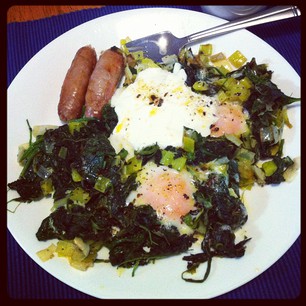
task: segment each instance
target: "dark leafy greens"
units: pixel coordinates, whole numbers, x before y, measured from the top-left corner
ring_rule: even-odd
[[[19,196],[16,200],[22,202],[36,201],[46,196],[53,197],[54,203],[51,214],[43,220],[36,234],[37,239],[41,241],[52,239],[67,240],[71,241],[77,237],[86,242],[95,242],[95,248],[107,247],[109,251],[109,261],[113,266],[134,267],[133,274],[138,266],[147,264],[154,260],[187,252],[196,240],[194,235],[181,234],[176,227],[166,227],[160,221],[154,209],[148,205],[134,206],[131,202],[128,206],[125,199],[138,185],[136,178],[138,169],[149,161],[175,168],[185,167],[193,176],[197,190],[194,194],[196,208],[181,218],[183,222],[203,236],[200,253],[183,256],[183,260],[188,261],[187,270],[182,273],[182,279],[191,282],[202,282],[206,280],[214,257],[239,258],[245,254],[246,243],[251,239],[246,237],[241,242],[236,242],[235,231],[243,226],[249,217],[240,196],[240,188],[249,188],[256,182],[260,184],[278,184],[284,181],[284,172],[294,164],[291,158],[282,156],[283,141],[282,130],[285,124],[290,125],[285,109],[286,106],[298,100],[284,95],[271,80],[272,72],[264,65],[257,65],[255,59],[235,71],[228,73],[200,61],[198,56],[193,56],[191,50],[186,50],[179,60],[187,73],[187,85],[192,86],[196,81],[205,82],[206,86],[202,94],[213,95],[227,89],[225,84],[232,80],[249,80],[250,84],[243,106],[249,113],[249,131],[241,136],[238,140],[226,136],[218,137],[203,137],[195,131],[185,128],[185,136],[189,145],[181,148],[169,147],[162,149],[156,144],[136,152],[133,160],[126,160],[127,152],[124,148],[117,154],[108,139],[118,120],[115,111],[110,105],[105,106],[102,119],[79,118],[53,130],[47,130],[44,135],[37,136],[36,141],[32,143],[32,130],[30,126],[30,138],[29,147],[22,156],[23,169],[18,179],[8,184],[9,188],[18,192]],[[206,272],[202,278],[196,279],[190,277],[202,263],[207,263]],[[271,159],[261,168],[257,165],[257,161]],[[204,171],[210,173],[204,178],[200,175]],[[96,262],[105,261],[98,258]]]

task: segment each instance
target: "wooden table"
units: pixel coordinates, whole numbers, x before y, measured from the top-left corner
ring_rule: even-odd
[[[56,5],[58,6],[47,5],[43,6],[43,5],[27,5],[17,6],[17,5],[9,8],[7,15],[7,23],[16,22],[30,21],[53,16],[85,9],[90,9],[99,8],[103,5],[97,6],[64,6]]]

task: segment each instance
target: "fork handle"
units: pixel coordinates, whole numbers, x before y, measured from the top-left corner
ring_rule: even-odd
[[[212,37],[227,33],[233,31],[240,29],[246,28],[252,26],[284,19],[299,16],[301,15],[301,13],[297,6],[276,6],[261,12],[257,13],[253,15],[244,17],[233,21],[227,22],[218,26],[202,31],[189,35],[183,38],[186,42],[185,45],[193,43],[203,39],[204,38]]]

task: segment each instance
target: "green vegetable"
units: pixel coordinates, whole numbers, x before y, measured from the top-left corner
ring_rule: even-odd
[[[247,60],[247,58],[238,50],[233,53],[233,54],[228,57],[230,58],[228,58],[232,65],[236,67],[236,68],[240,68]]]
[[[201,53],[207,56],[213,55],[212,54],[212,50],[213,48],[212,44],[201,44],[199,48],[199,53]]]
[[[106,177],[102,176],[99,176],[96,181],[96,182],[94,186],[95,189],[103,193],[105,193],[107,189],[111,187],[112,184],[110,179]]]
[[[194,153],[195,144],[195,140],[193,138],[186,136],[184,136],[183,139],[183,147],[185,151],[190,153]]]
[[[72,179],[74,182],[78,182],[82,181],[82,177],[78,172],[76,169],[72,169],[72,174],[71,172]]]
[[[80,187],[77,187],[70,193],[69,198],[75,204],[83,206],[90,200],[90,196],[88,192],[84,191],[84,189]]]
[[[41,188],[44,196],[45,196],[49,195],[53,193],[53,189],[52,180],[49,178],[46,179],[42,181],[41,182]]]
[[[183,157],[179,157],[173,160],[171,164],[172,168],[173,168],[178,171],[181,171],[185,166],[187,158],[182,156]]]
[[[286,111],[286,106],[298,100],[284,95],[271,80],[272,72],[264,65],[258,65],[254,59],[242,66],[244,59],[242,55],[236,52],[229,59],[240,68],[230,73],[224,66],[212,67],[208,60],[220,60],[221,54],[212,56],[211,44],[200,46],[199,53],[195,57],[190,49],[183,49],[177,58],[187,75],[186,83],[195,91],[208,96],[217,95],[221,101],[237,101],[249,112],[248,131],[241,136],[203,137],[200,133],[185,127],[182,148],[171,147],[161,148],[155,143],[138,151],[127,161],[128,151],[124,148],[117,154],[108,139],[118,122],[116,112],[109,104],[104,107],[101,119],[81,118],[37,136],[33,143],[31,127],[27,121],[30,134],[29,145],[20,158],[23,168],[19,178],[14,182],[8,184],[9,188],[17,191],[20,197],[15,200],[22,202],[38,201],[45,196],[52,196],[54,203],[50,215],[43,220],[36,234],[37,240],[59,239],[57,255],[66,257],[72,266],[84,271],[95,262],[106,262],[96,256],[102,245],[109,249],[109,262],[114,266],[133,268],[132,276],[139,267],[159,259],[187,252],[196,240],[200,239],[201,251],[197,254],[185,255],[182,260],[187,261],[187,270],[182,273],[182,278],[189,282],[204,282],[209,275],[215,257],[239,258],[244,255],[248,238],[236,243],[235,232],[247,222],[248,215],[240,194],[241,187],[249,189],[255,184],[278,184],[284,181],[284,173],[295,165],[291,158],[282,156],[284,143],[282,132],[284,125],[291,126]],[[192,176],[196,190],[193,195],[196,207],[183,217],[182,221],[194,230],[197,235],[181,235],[177,228],[163,225],[151,205],[137,206],[126,202],[128,195],[138,187],[137,173],[149,161],[181,171],[186,168]],[[123,40],[122,46],[128,59],[125,86],[133,82],[138,72],[149,67],[161,67],[171,71],[177,56],[165,59],[164,64],[158,64],[150,59],[144,58],[142,53],[128,53]],[[208,267],[200,280],[193,277],[198,267],[206,262]]]
[[[277,170],[277,166],[274,162],[273,159],[272,161],[268,161],[264,163],[263,162],[262,168],[264,171],[266,176],[270,176]]]
[[[165,166],[168,166],[172,164],[174,159],[174,154],[175,156],[174,152],[165,150],[162,150],[162,157],[160,161],[161,164]]]
[[[135,156],[128,160],[126,166],[125,164],[124,170],[123,170],[126,175],[130,175],[130,174],[138,172],[142,167],[142,159],[136,156]]]
[[[227,257],[232,258],[244,256],[246,242],[250,240],[250,238],[235,244],[235,237],[234,230],[242,226],[247,220],[247,213],[243,204],[239,198],[231,195],[225,177],[219,174],[211,174],[206,182],[199,186],[195,196],[197,201],[203,205],[203,211],[198,215],[195,221],[191,220],[191,213],[186,221],[192,224],[202,222],[205,228],[205,237],[201,245],[202,253],[194,254],[186,256],[182,259],[188,261],[187,270],[182,273],[182,278],[189,282],[202,282],[206,280],[209,274],[213,257]],[[199,266],[199,265],[207,261],[208,263],[204,278],[198,279],[185,276],[188,274],[193,274]]]

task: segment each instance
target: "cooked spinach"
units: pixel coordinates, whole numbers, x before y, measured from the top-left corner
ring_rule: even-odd
[[[20,176],[16,181],[8,184],[9,188],[17,191],[20,197],[14,200],[22,202],[38,201],[45,196],[53,196],[54,204],[51,214],[43,220],[36,234],[38,240],[43,241],[51,239],[72,240],[77,237],[87,241],[92,241],[109,248],[109,261],[113,266],[134,267],[133,274],[138,266],[147,264],[154,260],[187,252],[196,240],[194,235],[181,234],[176,227],[166,227],[160,221],[154,209],[149,205],[134,206],[131,202],[128,206],[125,199],[138,185],[136,179],[137,171],[124,171],[132,162],[126,160],[127,152],[124,148],[117,154],[108,139],[119,120],[113,108],[108,104],[104,109],[101,120],[89,118],[81,118],[70,122],[53,130],[48,130],[32,143],[32,130],[29,124],[30,136],[29,147],[20,158],[24,166]],[[197,191],[193,194],[195,201],[195,209],[181,219],[197,233],[202,234],[201,252],[182,257],[187,262],[187,270],[182,273],[182,279],[191,282],[204,282],[209,275],[213,257],[237,258],[244,255],[248,238],[236,243],[235,231],[246,223],[248,218],[246,209],[240,197],[240,188],[247,188],[253,184],[260,173],[260,184],[278,184],[284,181],[284,173],[293,163],[290,157],[282,157],[282,128],[288,121],[283,111],[286,106],[298,100],[284,95],[271,80],[272,72],[268,70],[266,65],[257,65],[254,59],[234,72],[224,73],[219,69],[199,62],[190,49],[179,59],[187,74],[187,84],[191,86],[198,81],[206,82],[208,88],[201,93],[208,95],[214,95],[224,88],[220,80],[248,78],[252,84],[248,98],[242,104],[249,114],[248,124],[251,132],[241,136],[238,144],[226,137],[204,137],[195,131],[185,128],[185,133],[188,137],[189,145],[184,148],[167,147],[162,150],[156,143],[135,153],[135,163],[143,165],[152,160],[158,165],[165,165],[165,154],[171,156],[168,167],[174,167],[175,161],[180,160],[193,175]],[[186,273],[194,273],[201,263],[206,263],[208,267],[202,279],[187,278]],[[266,167],[266,174],[256,166],[257,161],[268,158],[272,160]],[[197,167],[209,172],[206,178],[201,177],[197,172]]]
[[[22,178],[8,184],[8,187],[12,190],[16,190],[20,196],[20,197],[14,199],[15,201],[26,202],[30,202],[42,199],[44,195],[43,194],[40,183],[41,183],[42,179],[36,176],[35,175],[32,179],[30,174],[30,179]]]
[[[195,197],[199,204],[203,205],[203,212],[200,216],[198,221],[202,222],[206,228],[205,237],[200,245],[203,252],[182,257],[188,262],[187,269],[182,275],[183,279],[190,282],[204,282],[208,276],[212,262],[211,261],[213,257],[227,257],[231,258],[243,256],[245,251],[245,243],[251,239],[246,239],[239,243],[235,244],[235,230],[243,226],[246,222],[248,218],[246,209],[240,198],[230,195],[228,183],[223,175],[213,173],[209,175],[208,180],[197,186],[198,190]],[[187,272],[194,273],[199,264],[208,262],[205,276],[199,280],[184,276]]]
[[[286,116],[286,107],[291,104],[300,100],[300,98],[291,97],[284,94],[271,79],[273,73],[268,68],[266,64],[257,64],[255,58],[253,58],[239,69],[224,74],[221,70],[199,60],[198,56],[193,54],[192,49],[187,49],[182,51],[179,59],[186,72],[187,76],[186,84],[192,87],[195,82],[200,81],[205,82],[207,89],[200,93],[210,96],[217,94],[223,87],[226,82],[232,78],[238,81],[247,78],[251,83],[250,93],[246,101],[242,102],[249,115],[248,123],[250,127],[254,145],[252,149],[257,155],[258,159],[263,159],[272,158],[276,155],[275,148],[280,145],[282,138],[282,132],[284,124],[288,124]]]
[[[208,278],[210,271],[213,257],[217,257],[238,258],[244,256],[245,252],[245,244],[252,238],[247,238],[243,240],[238,243],[235,243],[235,235],[233,229],[229,225],[225,224],[218,223],[214,223],[209,225],[204,239],[201,245],[202,252],[200,253],[188,255],[183,257],[183,260],[188,261],[187,270],[183,272],[181,276],[185,281],[199,283],[204,282]],[[206,271],[202,279],[187,277],[186,274],[191,274],[195,273],[198,267],[207,261],[207,266]]]
[[[266,65],[262,64],[258,66],[254,57],[252,60],[241,68],[228,75],[239,78],[248,77],[254,85],[251,91],[251,95],[244,104],[245,109],[248,111],[250,119],[249,122],[252,132],[252,133],[256,140],[258,145],[259,159],[274,157],[271,153],[271,146],[280,143],[283,125],[279,126],[276,121],[280,111],[286,106],[300,100],[300,99],[287,96],[271,81],[272,72],[268,70]],[[268,130],[273,131],[274,132],[269,134],[265,133],[266,137],[262,137],[262,133]],[[277,137],[272,137],[271,135],[277,135]]]

